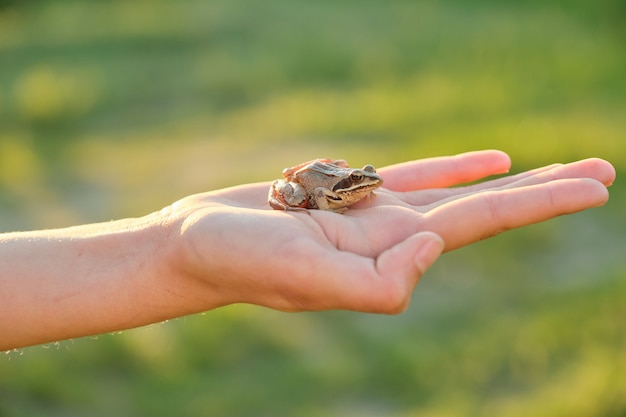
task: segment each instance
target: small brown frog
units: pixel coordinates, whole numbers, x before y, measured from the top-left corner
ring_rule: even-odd
[[[373,190],[381,186],[383,181],[372,165],[367,165],[360,169],[351,169],[345,160],[317,159],[283,170],[284,179],[276,180],[272,183],[269,191],[268,200],[271,207],[278,210],[294,210],[317,209],[342,213],[350,206],[364,198],[369,197]]]

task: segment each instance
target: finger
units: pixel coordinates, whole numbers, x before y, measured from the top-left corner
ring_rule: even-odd
[[[435,261],[443,251],[444,245],[442,238],[433,233],[423,232],[411,236],[382,253],[370,267],[367,273],[349,273],[342,281],[344,291],[348,296],[346,303],[349,309],[361,311],[390,314],[396,314],[405,310],[409,303],[414,287],[426,271]],[[351,265],[346,265],[349,269]]]
[[[448,188],[438,188],[415,191],[396,195],[398,198],[414,206],[425,206],[440,205],[447,202],[464,196],[483,191],[490,190],[508,188],[512,184],[517,183],[522,180],[552,169],[561,164],[552,165],[497,179],[469,186]]]
[[[476,192],[486,190],[493,190],[519,187],[538,184],[560,179],[573,178],[588,178],[597,180],[607,186],[611,185],[615,178],[615,168],[608,162],[598,158],[590,158],[566,164],[555,164],[522,173],[512,176],[498,179],[458,189],[472,192]]]
[[[504,152],[493,150],[487,150],[465,153],[453,156],[430,158],[393,165],[378,170],[385,183],[385,188],[395,191],[408,191],[429,188],[446,187],[480,179],[490,175],[506,173],[510,168],[510,158]]]
[[[608,191],[602,183],[592,179],[563,179],[525,187],[498,191],[490,191],[464,197],[440,206],[427,213],[424,218],[424,228],[440,235],[446,241],[446,250],[452,250],[495,235],[507,230],[543,221],[560,215],[572,213],[604,204],[608,198]]]
[[[509,188],[537,184],[559,179],[572,178],[586,178],[593,179],[609,187],[614,182],[616,175],[614,167],[607,161],[597,158],[590,158],[566,164],[557,164],[548,170],[539,171],[529,176],[522,176],[507,184],[503,184]],[[494,182],[490,185],[499,185]]]
[[[613,183],[616,174],[613,166],[606,161],[596,158],[591,158],[567,164],[555,164],[525,172],[515,175],[464,187],[446,189],[428,190],[406,194],[402,199],[413,205],[421,206],[428,205],[440,205],[461,197],[475,193],[490,190],[501,190],[539,184],[560,179],[575,178],[589,178],[594,179],[608,186]]]

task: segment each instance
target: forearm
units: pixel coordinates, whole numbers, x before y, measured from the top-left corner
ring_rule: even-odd
[[[135,327],[190,313],[201,308],[193,303],[187,303],[186,299],[192,290],[174,266],[178,255],[175,228],[165,223],[157,213],[140,219],[130,219],[63,229],[0,235],[0,350]]]

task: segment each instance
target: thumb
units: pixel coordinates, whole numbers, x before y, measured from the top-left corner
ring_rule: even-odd
[[[385,288],[379,293],[386,299],[378,301],[382,312],[392,314],[400,313],[408,307],[413,290],[421,277],[440,255],[444,248],[444,241],[440,236],[432,232],[422,232],[411,236],[381,254],[376,261],[376,268],[381,278],[380,282]]]

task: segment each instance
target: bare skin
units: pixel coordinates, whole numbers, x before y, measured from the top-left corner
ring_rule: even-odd
[[[251,303],[285,311],[340,309],[395,314],[407,308],[415,285],[440,254],[512,229],[604,204],[608,198],[607,187],[614,181],[615,171],[608,162],[594,158],[564,165],[554,165],[466,187],[445,188],[509,171],[509,156],[497,151],[481,151],[454,156],[414,161],[378,169],[385,182],[374,198],[360,202],[344,214],[321,211],[289,212],[272,210],[266,202],[270,182],[251,184],[189,196],[158,212],[139,218],[53,230],[0,234],[0,350],[4,350],[70,338],[121,330],[208,310],[234,303]]]

